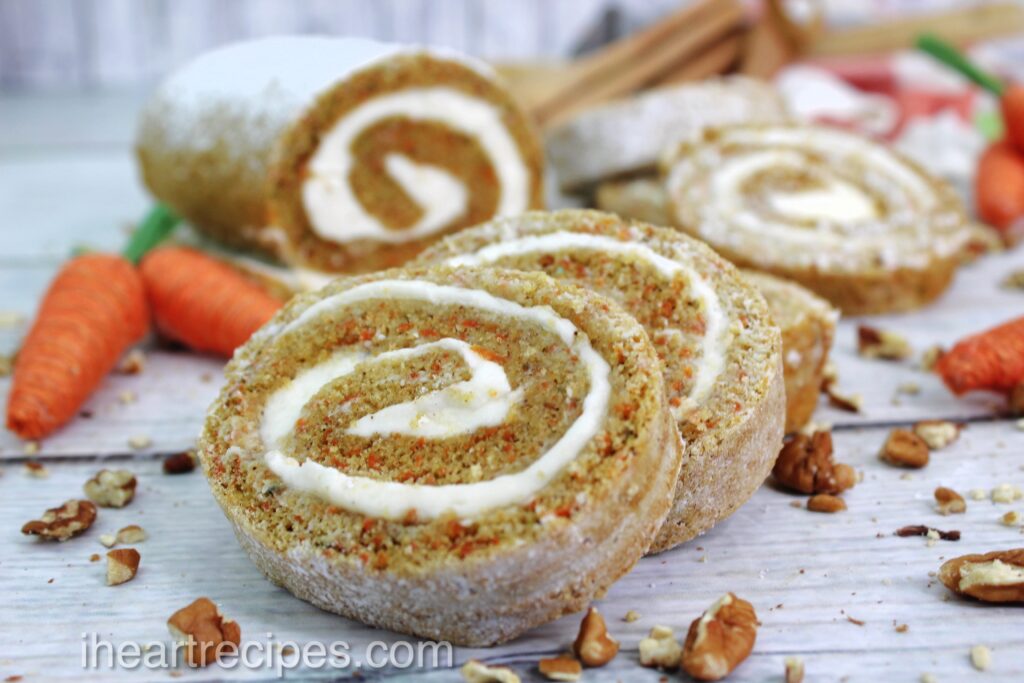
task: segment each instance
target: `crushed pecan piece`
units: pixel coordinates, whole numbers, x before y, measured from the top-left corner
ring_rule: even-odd
[[[811,511],[825,513],[834,513],[848,509],[843,498],[829,494],[817,494],[809,498],[807,505],[807,509]]]
[[[463,678],[467,683],[520,683],[520,679],[511,669],[501,666],[490,666],[472,658],[464,664],[460,671]]]
[[[72,499],[67,501],[60,507],[46,510],[41,519],[28,522],[22,528],[22,534],[37,535],[42,538],[60,541],[65,541],[86,531],[94,522],[97,512],[96,507],[92,502]]]
[[[137,572],[140,561],[140,554],[133,548],[110,550],[107,554],[107,584],[111,586],[122,584],[134,578]]]
[[[577,681],[581,678],[582,672],[582,667],[579,661],[569,656],[560,656],[558,657],[541,659],[538,663],[538,670],[545,678],[555,681]]]
[[[92,501],[103,507],[122,508],[133,500],[137,483],[135,476],[128,470],[112,470],[102,469],[83,484],[83,490]]]
[[[971,597],[981,601],[997,603],[1024,602],[1024,547],[1012,550],[996,551],[983,554],[964,555],[947,561],[939,569],[939,578],[947,588],[957,594]]]
[[[937,510],[941,515],[958,514],[966,512],[966,503],[964,498],[954,490],[950,488],[940,486],[934,490],[934,495],[937,505]]]
[[[145,541],[149,536],[143,528],[137,525],[129,525],[122,528],[117,532],[116,541],[123,544],[132,544]]]
[[[184,451],[166,457],[163,463],[163,473],[172,475],[188,473],[193,471],[196,466],[196,457],[194,453],[190,451]]]
[[[241,639],[240,627],[237,623],[224,617],[214,603],[205,596],[174,613],[167,622],[168,628],[172,635],[185,644],[185,661],[191,666],[204,666],[218,659],[221,655],[236,651]]]
[[[857,413],[861,412],[863,405],[863,397],[858,394],[843,394],[838,391],[833,384],[829,384],[825,389],[830,405],[840,410],[848,412]]]
[[[682,653],[682,647],[676,639],[672,627],[657,625],[650,629],[649,635],[639,641],[639,656],[641,665],[647,667],[654,667],[668,670],[677,668],[680,664]]]
[[[858,352],[862,357],[875,359],[892,360],[902,360],[908,358],[912,353],[912,349],[906,338],[899,334],[863,325],[859,325],[858,330]]]
[[[583,664],[589,667],[602,667],[615,657],[619,649],[619,643],[608,634],[605,621],[596,608],[590,607],[582,622],[576,639],[573,645],[573,651]]]
[[[794,491],[809,494],[824,493],[837,494],[854,486],[857,478],[856,473],[851,466],[833,461],[833,447],[831,433],[826,431],[818,431],[811,435],[797,434],[786,441],[773,469],[773,475],[779,483]]]
[[[943,531],[922,525],[909,525],[900,528],[895,533],[896,536],[903,537],[911,537],[915,536],[932,537],[943,540],[950,541],[959,541],[962,533],[958,530]]]
[[[138,349],[132,349],[126,354],[120,362],[117,368],[118,373],[128,375],[133,375],[140,374],[145,368],[146,362],[146,358],[143,352]]]
[[[693,678],[704,681],[715,681],[724,678],[749,656],[756,640],[757,618],[753,606],[748,602],[728,593],[718,600],[700,617],[691,623],[683,648],[682,669]]]
[[[929,448],[923,439],[913,432],[905,429],[892,429],[880,453],[881,459],[890,464],[897,466],[911,468],[921,468],[927,465],[929,461]]]
[[[27,461],[24,465],[25,474],[33,478],[44,479],[49,477],[50,473],[47,467],[42,463],[35,461]],[[34,452],[38,452],[38,446],[37,442],[26,442],[29,444],[36,444]]]
[[[801,659],[794,657],[788,657],[785,661],[785,683],[803,683],[805,674],[805,668],[804,663]]]
[[[950,445],[958,439],[962,426],[952,422],[943,420],[924,420],[913,424],[913,432],[922,439],[930,450],[940,450]]]

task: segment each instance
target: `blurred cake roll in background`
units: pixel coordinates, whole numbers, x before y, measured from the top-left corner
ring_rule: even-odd
[[[170,75],[144,108],[137,135],[137,152],[144,182],[155,195],[198,229],[226,245],[257,250],[289,264],[325,271],[367,271],[402,263],[443,233],[496,217],[543,206],[543,151],[532,125],[485,64],[447,51],[412,49],[355,38],[279,37],[233,44],[201,56]]]
[[[953,189],[895,151],[865,137],[834,128],[796,125],[737,125],[705,130],[699,137],[679,144],[664,162],[664,176],[669,202],[669,216],[675,225],[710,244],[719,253],[740,266],[768,272],[801,283],[850,315],[904,311],[917,308],[937,298],[949,286],[970,233],[963,205]]]
[[[630,175],[656,172],[659,158],[677,142],[698,133],[706,126],[748,122],[771,123],[789,120],[785,104],[774,88],[767,82],[741,76],[731,76],[677,86],[657,88],[632,97],[587,109],[568,121],[553,128],[546,136],[548,156],[562,189],[568,191],[585,190],[603,180]]]

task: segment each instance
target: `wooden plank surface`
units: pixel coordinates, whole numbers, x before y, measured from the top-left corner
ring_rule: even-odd
[[[985,606],[952,598],[930,577],[944,558],[963,553],[1024,546],[1021,530],[1000,525],[997,518],[1012,507],[971,501],[965,517],[940,517],[932,510],[931,495],[936,485],[990,489],[1004,481],[1024,487],[1024,436],[1009,419],[993,419],[1000,399],[983,395],[957,400],[913,364],[861,360],[854,352],[856,320],[842,321],[835,351],[842,391],[865,395],[865,413],[855,416],[822,406],[815,418],[836,424],[837,457],[864,472],[864,480],[846,496],[850,510],[834,516],[817,515],[789,505],[802,500],[765,485],[745,507],[706,536],[669,553],[644,560],[599,603],[625,650],[607,669],[586,672],[585,681],[656,681],[661,674],[637,667],[637,642],[654,623],[669,624],[679,632],[720,594],[731,589],[755,603],[762,623],[755,652],[730,681],[778,681],[787,655],[805,659],[809,681],[917,681],[923,672],[933,672],[939,681],[1024,679],[1024,638],[1020,608]],[[196,596],[209,595],[242,625],[244,638],[261,640],[269,630],[281,641],[349,641],[355,657],[369,641],[401,639],[314,609],[267,582],[243,555],[198,473],[169,478],[160,472],[158,455],[190,447],[218,383],[220,360],[149,347],[147,370],[139,376],[112,376],[85,409],[92,413],[43,443],[38,458],[48,463],[49,479],[31,479],[23,472],[23,444],[6,432],[0,438],[0,528],[0,678],[21,675],[26,681],[80,678],[81,633],[92,632],[115,642],[167,640],[164,619]],[[60,260],[79,242],[114,249],[124,241],[124,226],[143,212],[147,198],[136,182],[125,135],[75,125],[75,112],[93,111],[95,122],[125,98],[106,103],[65,101],[67,126],[57,144],[45,145],[47,124],[21,123],[17,140],[0,130],[0,289],[3,293],[0,354],[14,351],[38,298]],[[1008,271],[1024,267],[1024,250],[986,259],[962,270],[953,289],[935,306],[913,314],[869,319],[871,325],[906,333],[918,352],[1024,312],[1024,294],[1004,291],[996,285]],[[140,479],[138,499],[123,511],[102,510],[97,525],[84,536],[62,544],[43,544],[17,533],[22,523],[81,491],[82,482],[101,466],[130,468]],[[957,444],[936,454],[927,469],[907,475],[880,463],[875,456],[890,424],[942,416],[973,421]],[[513,664],[527,680],[537,680],[536,658],[565,649],[575,633],[578,614],[534,630],[510,645],[485,651],[456,649],[457,664],[472,656]],[[143,524],[152,537],[140,545],[143,567],[136,581],[114,589],[103,586],[103,563],[89,563],[91,553],[104,553],[97,536],[129,523]],[[892,537],[895,528],[918,523],[963,530],[963,541],[927,546],[923,539]],[[190,680],[275,678],[272,670],[182,672]],[[982,675],[971,668],[967,652],[977,642],[993,647],[994,668]],[[167,680],[167,670],[148,672],[92,671],[90,679]],[[404,672],[413,680],[459,680],[451,670],[431,674]],[[52,105],[19,103],[14,121]],[[127,445],[132,436],[149,436],[152,446],[137,453]],[[300,677],[334,677],[351,672],[305,670]],[[0,104],[0,121],[11,121],[11,100]],[[899,395],[899,385],[918,383],[918,395]],[[630,608],[642,614],[630,625],[620,619]],[[0,380],[0,400],[4,400],[10,380]],[[125,390],[138,397],[133,403],[120,401]],[[906,633],[896,633],[893,622],[910,626]]]
[[[653,624],[668,624],[680,631],[719,595],[732,590],[754,603],[762,624],[754,654],[730,681],[779,680],[785,656],[800,656],[806,661],[810,680],[913,681],[928,670],[944,681],[963,681],[973,676],[966,653],[979,642],[993,648],[995,667],[977,680],[1019,680],[1024,674],[1024,638],[1019,607],[985,606],[951,597],[931,576],[945,557],[1024,545],[1021,529],[1000,525],[999,517],[1012,506],[969,500],[965,516],[941,517],[933,510],[932,491],[938,484],[989,490],[1005,481],[1024,485],[1021,463],[1024,435],[1009,422],[970,425],[958,443],[936,454],[927,469],[907,474],[880,462],[875,455],[886,434],[884,429],[852,429],[836,432],[836,456],[863,472],[864,480],[846,495],[849,511],[825,516],[790,506],[805,499],[764,486],[747,505],[708,534],[676,550],[645,559],[598,603],[624,650],[608,670],[588,672],[586,680],[658,680],[658,674],[637,667],[637,642]],[[261,639],[268,630],[283,641],[349,641],[354,654],[375,639],[391,642],[401,637],[321,612],[268,583],[241,552],[199,473],[175,476],[162,475],[158,458],[52,463],[48,479],[29,478],[19,465],[7,465],[0,480],[0,528],[0,577],[6,597],[0,604],[0,676],[24,675],[26,681],[79,678],[82,632],[95,632],[112,642],[168,640],[164,620],[175,610],[201,595],[211,596],[241,625],[245,638]],[[101,510],[95,526],[84,535],[62,544],[42,543],[16,532],[34,514],[79,494],[83,482],[101,466],[130,468],[140,480],[137,499],[124,510]],[[580,615],[573,615],[532,631],[509,645],[489,650],[455,649],[457,664],[470,657],[512,663],[528,674],[539,656],[563,650],[573,639]],[[90,553],[105,553],[97,538],[132,522],[147,528],[151,538],[136,546],[142,554],[141,571],[133,582],[110,589],[103,584],[103,563],[89,563]],[[924,539],[893,537],[894,530],[910,523],[962,530],[963,540],[928,546]],[[215,676],[267,678],[266,672],[188,672],[192,680]],[[105,671],[92,674],[95,680],[136,674]],[[642,617],[629,625],[621,619],[632,608]],[[910,630],[897,634],[893,625],[906,623]],[[861,627],[847,620],[847,615],[866,623]],[[157,672],[149,677],[164,680],[167,672]]]

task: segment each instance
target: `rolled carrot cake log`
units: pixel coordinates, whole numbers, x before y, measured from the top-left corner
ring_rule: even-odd
[[[548,155],[562,189],[569,191],[585,190],[603,180],[634,174],[656,172],[658,161],[671,145],[698,132],[706,126],[746,122],[770,123],[788,120],[789,114],[782,99],[769,83],[741,76],[731,76],[692,84],[654,89],[634,97],[588,109],[569,121],[554,128],[546,137]]]
[[[662,360],[671,408],[686,446],[672,509],[650,551],[666,550],[703,532],[736,510],[761,484],[771,469],[782,443],[785,414],[780,332],[772,323],[763,297],[729,264],[704,245],[675,230],[622,221],[613,215],[583,210],[566,210],[551,213],[533,212],[471,228],[440,241],[421,255],[421,262],[438,262],[457,267],[488,266],[536,271],[591,288],[619,302],[643,324]]]
[[[964,209],[954,190],[901,155],[862,136],[828,127],[789,125],[747,126],[739,125],[706,130],[699,138],[680,144],[665,162],[664,172],[672,219],[678,226],[706,242],[733,263],[794,280],[830,301],[846,314],[870,314],[911,310],[934,300],[949,286],[970,232]]]
[[[611,300],[537,272],[440,268],[395,270],[338,279],[316,293],[298,295],[239,351],[227,368],[227,382],[211,409],[200,440],[200,454],[211,488],[252,560],[273,581],[314,605],[379,627],[474,646],[494,644],[588,604],[631,567],[648,548],[669,509],[681,461],[678,432],[669,409],[658,356],[642,327]]]
[[[448,52],[407,48],[355,38],[279,37],[234,44],[201,56],[168,77],[143,110],[137,136],[137,151],[143,178],[152,193],[204,232],[229,245],[259,249],[287,263],[329,271],[368,271],[402,263],[441,233],[502,215],[510,215],[543,205],[543,150],[529,121],[485,64]]]
[[[764,295],[772,318],[781,330],[786,398],[786,433],[797,432],[809,422],[818,403],[827,363],[840,313],[826,301],[793,282],[755,271],[744,271],[743,275]]]

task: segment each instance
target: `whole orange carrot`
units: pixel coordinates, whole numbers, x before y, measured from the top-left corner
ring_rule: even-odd
[[[51,284],[17,358],[7,410],[7,426],[22,438],[33,439],[42,438],[75,416],[80,406],[117,362],[122,353],[146,333],[149,319],[143,284],[132,264],[120,256],[96,253],[75,257],[62,268]]]
[[[141,260],[140,270],[157,328],[165,335],[199,351],[206,351],[229,356],[277,311],[283,303],[224,263],[191,248],[167,246],[155,249]]]
[[[1024,316],[960,341],[947,353],[942,356],[936,365],[936,370],[949,388],[957,395],[973,390],[983,389],[1006,392],[1024,381]]]

